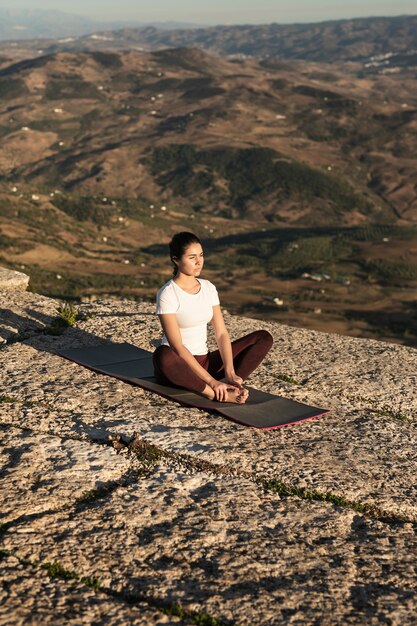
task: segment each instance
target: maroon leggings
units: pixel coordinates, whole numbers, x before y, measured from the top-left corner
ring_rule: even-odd
[[[155,375],[161,384],[173,385],[199,393],[203,391],[206,384],[170,346],[162,345],[153,352],[153,360]],[[272,346],[274,340],[268,331],[260,330],[251,333],[241,338],[231,342],[235,373],[244,380],[256,369]],[[210,375],[219,380],[225,377],[224,367],[219,349],[204,355],[193,355],[198,362]]]

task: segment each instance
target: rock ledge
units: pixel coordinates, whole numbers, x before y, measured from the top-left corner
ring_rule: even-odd
[[[102,301],[80,305],[80,320],[58,336],[51,331],[59,302],[27,291],[0,291],[0,432],[0,497],[2,504],[0,531],[0,625],[78,624],[108,626],[211,623],[220,626],[324,626],[413,625],[417,613],[415,556],[417,552],[416,521],[417,432],[416,427],[417,350],[372,340],[362,340],[225,315],[231,339],[263,327],[274,336],[274,347],[248,382],[252,386],[296,400],[330,409],[329,415],[275,431],[260,431],[235,424],[205,411],[183,407],[154,394],[83,368],[58,356],[60,350],[109,342],[126,342],[153,351],[161,334],[153,304],[128,301]]]
[[[3,268],[0,267],[0,290],[26,290],[29,284],[29,276],[21,272],[16,271]]]

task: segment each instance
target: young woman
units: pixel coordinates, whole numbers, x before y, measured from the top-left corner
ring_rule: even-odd
[[[153,357],[155,374],[161,383],[180,387],[193,391],[206,397],[221,402],[245,403],[248,397],[248,390],[243,387],[243,382],[261,362],[273,344],[272,336],[266,331],[255,331],[231,343],[224,321],[216,288],[210,281],[199,278],[204,262],[202,245],[197,236],[189,232],[180,232],[173,237],[169,245],[170,255],[174,268],[173,277],[157,293],[157,312],[164,332],[159,346],[155,351]],[[209,353],[207,346],[207,324],[212,321],[218,349]]]

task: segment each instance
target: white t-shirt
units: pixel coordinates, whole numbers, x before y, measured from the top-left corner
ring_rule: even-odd
[[[201,286],[199,293],[191,294],[186,292],[171,279],[157,292],[157,305],[156,314],[176,314],[183,344],[193,355],[204,355],[208,353],[207,340],[207,325],[213,316],[213,306],[220,304],[216,287],[210,281],[203,279],[197,279]],[[170,345],[164,333],[159,345]]]

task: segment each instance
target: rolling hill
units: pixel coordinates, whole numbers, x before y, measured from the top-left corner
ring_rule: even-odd
[[[227,216],[261,215],[267,221],[301,224],[346,224],[403,219],[416,220],[416,174],[412,167],[416,150],[417,98],[412,92],[413,82],[386,76],[357,81],[334,68],[330,79],[314,65],[295,63],[282,67],[265,67],[255,61],[233,62],[214,57],[200,50],[178,49],[150,53],[128,52],[57,53],[0,66],[0,93],[6,104],[1,117],[0,134],[2,141],[0,172],[6,182],[29,181],[34,186],[58,186],[69,192],[86,195],[101,193],[173,201]]]
[[[109,294],[149,299],[170,273],[164,244],[174,231],[193,228],[204,237],[211,258],[208,271],[227,295],[222,300],[232,311],[365,336],[382,336],[410,343],[417,334],[413,326],[416,271],[417,176],[415,167],[417,98],[414,78],[409,70],[358,76],[357,67],[315,62],[220,58],[198,49],[177,48],[151,52],[106,50],[49,53],[26,59],[0,58],[0,230],[1,264],[29,271],[35,291],[66,297],[81,298]]]
[[[109,48],[126,50],[135,49],[150,51],[160,49],[185,47],[198,48],[220,56],[231,56],[242,58],[305,60],[323,63],[358,63],[363,74],[395,71],[399,68],[414,71],[417,65],[417,15],[406,15],[394,17],[375,17],[302,24],[224,25],[194,28],[181,28],[168,24],[114,29],[107,27],[65,41],[53,39],[21,42],[27,49],[35,51],[40,47],[47,53],[62,51],[76,52]],[[3,44],[7,50],[8,44]]]

